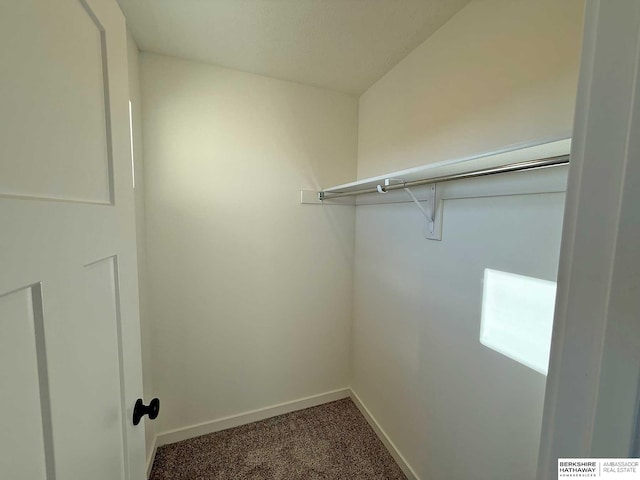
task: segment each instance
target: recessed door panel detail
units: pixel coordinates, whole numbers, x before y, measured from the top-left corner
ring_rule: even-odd
[[[0,14],[0,43],[5,46],[0,50],[0,109],[7,118],[0,133],[0,195],[96,203],[112,203],[112,173],[109,102],[104,30],[87,5],[79,0],[60,0],[45,2],[38,0],[7,0],[11,5],[8,15]]]
[[[134,196],[125,194],[114,200],[114,178],[130,169],[129,145],[129,128],[125,121],[128,98],[126,23],[116,0],[0,0],[0,190],[0,216],[3,220],[0,245],[0,480],[136,480],[145,477],[144,427],[132,425],[133,405],[142,395],[135,251]]]
[[[54,480],[53,469],[51,422],[48,389],[47,364],[44,339],[42,301],[40,285],[36,284],[0,296],[0,433],[0,471],[3,478],[15,480]]]
[[[90,402],[92,411],[104,412],[101,416],[83,417],[83,434],[94,441],[92,457],[97,464],[93,465],[92,478],[102,480],[127,479],[125,423],[122,376],[122,357],[117,257],[110,257],[85,266],[84,272],[84,312],[88,334],[85,340],[92,353],[92,377],[88,395],[85,400]]]

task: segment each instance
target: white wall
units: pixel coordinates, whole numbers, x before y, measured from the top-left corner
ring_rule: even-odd
[[[133,154],[135,185],[134,190],[135,204],[139,295],[143,380],[143,390],[147,404],[154,395],[152,380],[151,335],[151,330],[148,301],[147,284],[146,235],[144,188],[144,167],[142,133],[142,118],[139,67],[139,51],[135,40],[129,31],[127,32],[129,86],[129,92],[132,109]],[[146,456],[150,456],[155,434],[155,422],[151,421],[145,416]]]
[[[154,388],[163,405],[156,429],[162,432],[348,386],[348,353],[350,338],[354,228],[354,206],[316,207],[299,204],[299,189],[347,181],[355,177],[357,140],[357,99],[343,94],[144,52],[141,63],[145,167],[148,270]]]
[[[570,136],[576,87],[582,24],[583,0],[474,0],[360,97],[360,113],[358,179],[445,159],[465,156],[498,149],[516,143]]]
[[[445,201],[442,243],[423,239],[423,219],[411,203],[357,206],[352,365],[352,387],[421,479],[535,479],[545,382],[544,376],[479,344],[483,269],[490,268],[551,280],[556,278],[565,194],[555,193],[452,200]],[[360,98],[358,173],[359,178],[441,160],[502,148],[514,144],[570,136],[577,80],[583,3],[579,1],[539,1],[474,0]]]

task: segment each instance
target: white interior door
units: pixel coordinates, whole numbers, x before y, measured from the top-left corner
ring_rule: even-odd
[[[15,480],[141,480],[144,476],[144,425],[132,426],[132,411],[136,398],[142,397],[134,213],[128,121],[128,95],[125,21],[114,0],[1,0],[0,11],[0,478]]]

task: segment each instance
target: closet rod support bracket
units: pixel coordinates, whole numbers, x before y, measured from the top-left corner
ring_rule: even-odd
[[[423,215],[427,221],[427,229],[425,237],[432,240],[441,240],[442,236],[442,203],[439,199],[437,193],[437,184],[433,184],[428,186],[426,202],[427,204],[425,208],[409,187],[404,187],[405,192],[407,193]]]

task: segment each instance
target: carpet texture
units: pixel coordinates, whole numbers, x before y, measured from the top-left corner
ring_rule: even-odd
[[[343,399],[338,401],[168,445],[158,449],[150,480],[313,480],[317,479],[364,480],[398,480],[406,478],[389,453],[350,399]]]

